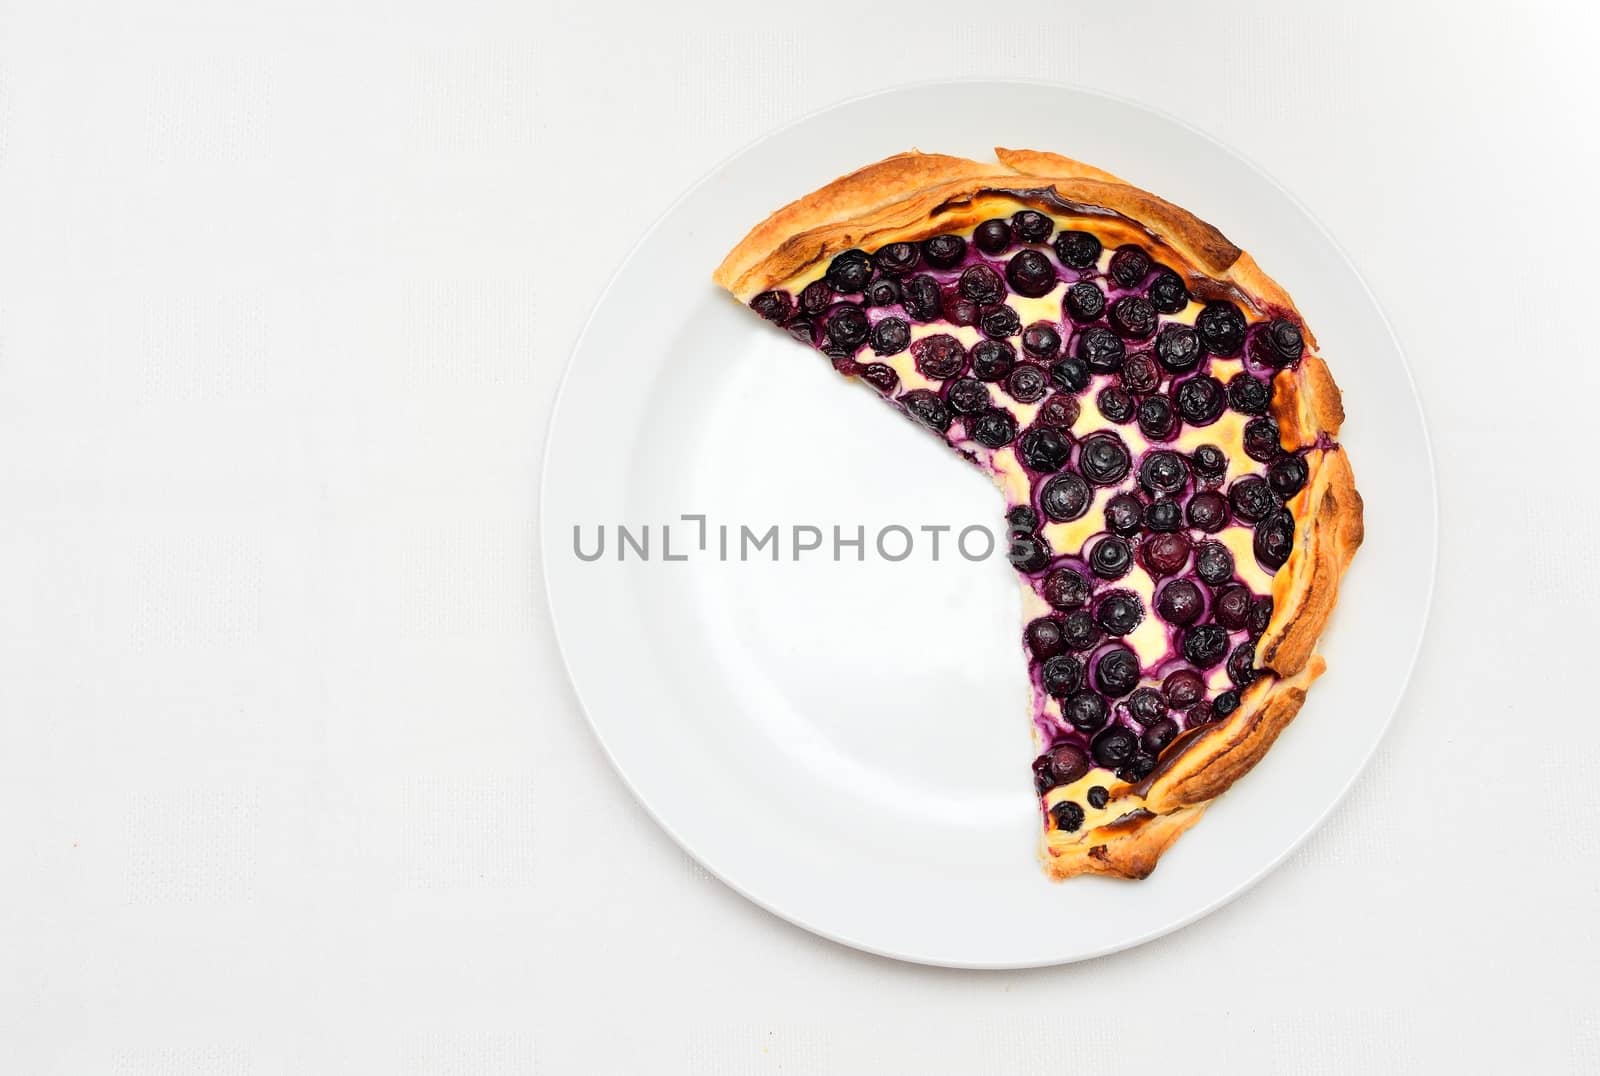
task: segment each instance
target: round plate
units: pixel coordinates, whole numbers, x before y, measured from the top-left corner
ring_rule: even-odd
[[[542,492],[542,542],[548,597],[562,651],[582,705],[619,772],[651,815],[713,874],[767,909],[835,941],[901,959],[954,966],[1013,967],[1067,962],[1134,945],[1192,921],[1237,895],[1290,853],[1333,808],[1373,751],[1401,698],[1425,624],[1435,563],[1434,482],[1421,412],[1399,348],[1366,286],[1323,230],[1285,191],[1235,154],[1178,121],[1123,101],[1058,85],[961,81],[900,89],[840,105],[779,131],[725,163],[681,199],[641,242],[603,296],[574,352],[551,424]],[[1035,859],[1040,821],[1030,782],[1031,737],[1015,578],[1002,556],[967,561],[952,543],[966,525],[1001,533],[1000,499],[985,478],[807,349],[737,305],[709,281],[723,254],[771,209],[861,165],[912,146],[986,159],[996,144],[1055,150],[1105,168],[1194,211],[1244,247],[1297,299],[1346,395],[1346,443],[1366,502],[1368,543],[1356,559],[1323,647],[1330,669],[1265,762],[1214,805],[1142,883],[1086,878],[1051,884]],[[741,528],[757,539],[775,524],[779,557],[752,545],[741,560]],[[648,558],[620,545],[618,524],[649,535]],[[848,541],[864,528],[865,547],[833,546],[833,527]],[[949,526],[935,558],[926,526]]]

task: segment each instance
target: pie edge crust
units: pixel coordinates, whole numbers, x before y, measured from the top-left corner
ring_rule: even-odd
[[[1326,666],[1314,650],[1337,601],[1339,582],[1363,539],[1363,505],[1344,449],[1318,446],[1321,438],[1336,438],[1344,417],[1339,387],[1316,351],[1316,341],[1289,295],[1222,232],[1185,210],[1099,169],[1054,153],[997,147],[995,164],[912,150],[860,168],[777,210],[749,231],[713,273],[713,280],[743,303],[820,265],[847,248],[919,240],[944,231],[971,229],[983,216],[981,210],[966,211],[961,202],[986,189],[1035,190],[1050,186],[1062,198],[1115,211],[1140,226],[1183,265],[1172,267],[1234,285],[1253,306],[1292,311],[1304,329],[1306,351],[1296,370],[1283,369],[1274,379],[1271,408],[1286,449],[1306,448],[1310,474],[1305,488],[1287,503],[1296,525],[1294,549],[1273,580],[1274,614],[1257,647],[1257,662],[1277,675],[1262,678],[1243,692],[1240,708],[1225,720],[1191,731],[1144,781],[1110,788],[1111,800],[1127,799],[1130,811],[1115,820],[1080,832],[1044,831],[1040,852],[1048,874],[1057,880],[1088,872],[1138,880],[1149,875],[1164,852],[1201,816],[1207,805],[1256,765],[1298,712],[1310,685]]]

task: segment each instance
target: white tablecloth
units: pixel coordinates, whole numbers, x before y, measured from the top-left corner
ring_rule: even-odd
[[[23,1074],[972,1073],[1010,1071],[1589,1071],[1600,1069],[1600,892],[1597,463],[1595,26],[1577,4],[1352,3],[667,5],[601,0],[289,0],[268,4],[56,0],[0,6],[0,1072]],[[1411,690],[1379,757],[1329,823],[1289,864],[1232,906],[1163,941],[1079,967],[972,975],[899,965],[814,939],[713,882],[645,818],[609,768],[575,706],[546,620],[534,553],[535,492],[543,430],[566,354],[605,281],[649,223],[709,166],[788,118],[889,83],[962,74],[1071,80],[1161,106],[1233,143],[1297,193],[1345,245],[1383,303],[1412,362],[1437,449],[1443,539],[1434,620]]]

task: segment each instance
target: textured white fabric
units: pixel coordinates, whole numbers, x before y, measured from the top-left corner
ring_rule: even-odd
[[[0,1072],[138,1076],[604,1073],[950,1073],[1052,1071],[1600,1071],[1600,834],[1592,790],[1600,762],[1593,650],[1600,619],[1596,495],[1594,15],[1568,3],[1353,3],[669,5],[613,0],[298,0],[241,6],[191,0],[0,2]],[[1443,535],[1435,616],[1411,692],[1378,758],[1330,823],[1287,865],[1234,905],[1161,942],[1081,966],[1024,973],[963,974],[898,965],[842,949],[775,920],[711,880],[640,814],[579,716],[552,642],[535,566],[534,497],[543,430],[564,359],[603,283],[650,222],[705,169],[778,123],[897,80],[963,75],[1049,77],[1106,89],[1171,110],[1238,147],[1295,191],[1345,245],[1385,306],[1413,365],[1437,447]]]

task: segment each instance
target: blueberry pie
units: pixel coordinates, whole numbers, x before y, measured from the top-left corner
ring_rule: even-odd
[[[1295,715],[1324,664],[1314,650],[1363,533],[1362,502],[1337,436],[1343,416],[1340,394],[1291,298],[1242,251],[1200,219],[1105,172],[1048,152],[997,149],[997,164],[916,152],[897,155],[843,177],[777,211],[753,229],[716,270],[714,280],[759,315],[828,357],[836,371],[859,380],[992,476],[1006,502],[1011,561],[1022,580],[1024,646],[1039,753],[1031,765],[1043,829],[1042,859],[1053,878],[1094,873],[1141,879],[1215,798],[1256,764]]]

